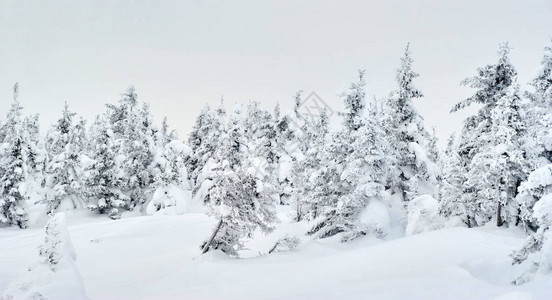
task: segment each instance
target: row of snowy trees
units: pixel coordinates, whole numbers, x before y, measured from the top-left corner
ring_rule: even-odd
[[[207,106],[200,113],[185,145],[169,130],[165,120],[160,128],[154,126],[147,104],[140,106],[133,88],[128,90],[117,104],[111,105],[89,126],[65,106],[61,119],[49,129],[44,139],[39,134],[37,116],[23,118],[15,86],[13,104],[0,128],[1,223],[27,226],[26,199],[39,199],[51,215],[65,206],[86,207],[117,219],[122,211],[140,209],[150,214],[171,208],[179,213],[178,203],[189,189],[195,202],[206,204],[208,214],[218,219],[214,230],[201,246],[203,252],[218,249],[235,256],[245,240],[259,230],[266,233],[274,228],[276,205],[291,205],[297,222],[309,222],[308,234],[320,238],[336,236],[345,242],[363,235],[385,236],[393,225],[411,233],[422,231],[418,226],[433,228],[458,223],[470,227],[481,226],[493,220],[497,226],[522,226],[531,236],[526,246],[514,255],[516,263],[525,260],[531,252],[547,249],[550,206],[545,204],[552,189],[552,48],[547,46],[539,74],[531,83],[534,91],[524,92],[517,81],[517,73],[509,58],[509,46],[500,45],[498,61],[478,69],[476,75],[461,83],[475,89],[475,94],[452,107],[452,113],[474,104],[480,105],[477,113],[467,118],[459,136],[450,138],[446,149],[442,154],[437,148],[435,135],[427,131],[413,101],[424,96],[413,82],[418,75],[412,68],[412,59],[408,45],[396,74],[396,89],[386,97],[367,101],[363,71],[342,95],[345,111],[339,113],[342,126],[330,131],[330,111],[323,107],[318,114],[304,111],[312,100],[297,93],[293,111],[282,114],[278,106],[271,113],[254,101],[228,112],[222,103],[214,109]]]
[[[310,222],[308,234],[321,238],[338,235],[342,241],[349,241],[361,235],[385,236],[391,224],[379,221],[377,214],[383,214],[411,234],[424,229],[415,227],[437,228],[453,224],[463,224],[468,227],[481,226],[493,220],[497,226],[522,226],[530,236],[525,246],[513,255],[516,264],[524,261],[530,253],[552,248],[547,238],[550,225],[550,204],[546,202],[552,190],[552,108],[552,47],[546,47],[540,73],[531,83],[535,91],[523,92],[517,80],[517,72],[508,58],[510,49],[507,44],[501,44],[497,62],[478,69],[476,76],[467,79],[461,83],[476,90],[474,95],[460,102],[451,109],[455,112],[473,104],[480,104],[477,113],[466,119],[460,135],[451,137],[443,154],[436,147],[436,138],[424,127],[423,119],[414,107],[413,100],[424,95],[412,84],[418,74],[412,70],[412,58],[407,47],[397,74],[397,88],[387,97],[367,102],[363,72],[342,96],[346,110],[340,114],[342,126],[330,133],[328,112],[323,110],[316,118],[301,113],[300,109],[304,102],[298,92],[294,112],[281,115],[278,108],[272,114],[259,108],[258,103],[250,102],[244,114],[239,106],[228,118],[222,106],[214,110],[206,107],[198,118],[189,139],[194,155],[186,164],[194,187],[195,200],[204,202],[219,221],[213,233],[201,246],[204,252],[217,248],[235,256],[243,237],[250,237],[257,227],[268,233],[271,229],[271,221],[275,220],[274,205],[289,204],[294,206],[295,220]],[[537,271],[550,266],[549,255],[544,255],[535,268],[517,282],[522,282]]]
[[[527,231],[534,230],[539,226],[535,221],[532,210],[535,203],[546,194],[546,187],[541,186],[545,171],[539,169],[550,164],[551,152],[551,127],[552,101],[550,88],[552,84],[550,72],[552,65],[551,47],[547,47],[539,75],[530,83],[534,88],[533,92],[522,92],[517,80],[517,73],[508,56],[510,50],[506,43],[500,46],[498,62],[478,69],[477,76],[467,79],[462,83],[476,89],[475,94],[453,107],[454,112],[475,103],[481,106],[476,114],[466,119],[459,138],[450,138],[443,160],[445,172],[442,193],[442,208],[445,216],[458,216],[469,227],[484,225],[493,218],[498,226],[507,225],[523,226]]]
[[[49,128],[44,138],[39,135],[38,116],[23,117],[16,84],[14,88],[14,100],[4,122],[0,122],[0,223],[26,228],[28,224],[28,205],[40,204],[45,207],[45,213],[52,214],[61,209],[86,207],[118,219],[122,210],[131,210],[148,202],[147,212],[151,213],[175,205],[176,199],[170,199],[172,189],[190,190],[184,162],[190,155],[190,149],[177,139],[174,131],[170,131],[165,118],[160,128],[154,126],[148,104],[140,106],[134,88],[129,88],[118,103],[108,105],[105,112],[97,116],[92,125],[87,126],[85,121],[75,113],[70,111],[66,104],[58,121]],[[156,192],[162,194],[153,197]]]
[[[438,198],[440,174],[435,138],[425,129],[422,118],[413,106],[413,99],[422,97],[422,93],[413,86],[413,79],[419,75],[411,69],[412,60],[408,46],[397,74],[397,88],[388,98],[366,103],[364,73],[360,71],[358,79],[342,94],[346,110],[341,114],[342,127],[330,134],[328,110],[322,109],[319,115],[301,113],[302,106],[309,105],[299,92],[296,96],[294,111],[281,115],[278,106],[273,113],[261,109],[257,102],[249,102],[244,114],[239,106],[228,118],[222,105],[214,110],[206,107],[199,116],[189,138],[189,144],[193,150],[193,159],[188,160],[188,171],[193,182],[195,199],[204,202],[209,208],[210,214],[219,220],[213,234],[202,246],[204,252],[214,249],[220,249],[234,256],[241,246],[240,239],[250,235],[258,228],[266,232],[271,231],[271,222],[276,219],[273,206],[280,204],[294,205],[295,220],[310,222],[312,227],[308,234],[323,238],[340,234],[341,240],[348,241],[365,234],[380,236],[386,235],[389,226],[376,221],[364,220],[362,214],[370,206],[382,207],[386,215],[394,211],[397,219],[405,226],[407,203],[422,194]]]

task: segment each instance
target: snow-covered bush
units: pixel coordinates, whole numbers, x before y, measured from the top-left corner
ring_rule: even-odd
[[[288,250],[292,250],[296,248],[300,245],[301,241],[300,239],[295,236],[291,236],[287,235],[282,238],[279,239],[269,251],[268,253],[270,254],[276,251],[277,252]]]
[[[552,194],[552,164],[548,164],[536,169],[530,173],[526,181],[521,184],[519,188],[519,194],[516,198],[518,205],[523,208],[524,214],[520,215],[524,225],[528,224],[526,231],[538,225],[536,224],[535,215],[533,212],[533,207],[538,200],[547,195]]]
[[[55,271],[59,263],[65,260],[76,260],[76,255],[72,245],[70,236],[67,229],[66,218],[64,213],[57,213],[56,215],[52,216],[45,226],[45,235],[44,244],[41,245],[39,250],[40,256],[44,258],[44,262],[49,266],[52,271]]]
[[[537,276],[552,273],[552,232],[550,229],[552,226],[552,194],[547,194],[538,201],[534,207],[534,216],[539,226],[538,230],[527,238],[523,246],[519,249],[511,254],[513,260],[513,264],[519,264],[527,260],[533,252],[535,253],[534,258],[525,273],[512,282],[514,284],[522,284],[532,280]]]
[[[442,221],[439,212],[439,202],[430,195],[422,195],[415,198],[408,203],[408,221],[406,229],[406,235],[410,235],[438,229],[442,226]]]
[[[154,161],[153,167],[154,177],[154,192],[151,200],[146,207],[146,213],[150,215],[153,214],[180,214],[185,212],[187,206],[191,200],[191,186],[189,182],[185,165],[185,161],[191,156],[191,149],[182,142],[177,140],[174,140],[167,143],[162,152],[157,155]]]
[[[152,197],[152,199],[148,204],[146,208],[146,213],[149,215],[172,215],[185,213],[187,209],[187,205],[191,199],[191,191],[186,190],[186,192],[176,185],[170,184],[169,185],[160,187],[156,189]]]

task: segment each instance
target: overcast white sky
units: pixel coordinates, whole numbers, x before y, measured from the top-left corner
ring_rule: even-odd
[[[508,40],[513,48],[511,59],[517,68],[520,82],[525,83],[535,75],[545,46],[552,36],[552,1],[497,1],[450,1],[173,1],[0,1],[0,112],[3,119],[11,101],[13,83],[20,82],[20,99],[27,113],[40,113],[43,127],[58,118],[65,100],[71,108],[89,120],[102,111],[105,103],[117,101],[121,92],[133,83],[141,100],[149,102],[157,122],[165,115],[184,139],[205,102],[215,104],[223,95],[228,106],[251,99],[261,101],[267,109],[279,101],[283,108],[291,108],[293,96],[297,90],[315,91],[335,110],[342,108],[338,95],[356,76],[358,69],[366,69],[367,95],[386,96],[394,87],[394,75],[406,43],[411,42],[415,70],[421,74],[416,83],[426,96],[415,103],[426,120],[426,126],[436,126],[441,140],[460,127],[463,115],[449,115],[451,105],[471,94],[471,89],[458,86],[463,78],[474,75],[477,67],[496,61],[496,50],[500,42]]]

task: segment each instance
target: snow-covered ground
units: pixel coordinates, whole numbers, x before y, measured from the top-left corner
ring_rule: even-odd
[[[524,234],[516,230],[500,229],[490,226],[476,229],[452,228],[382,241],[367,237],[345,244],[339,243],[338,239],[315,240],[301,235],[307,228],[303,225],[283,222],[274,233],[266,237],[260,237],[248,245],[249,250],[241,252],[243,259],[230,258],[220,252],[211,252],[200,257],[198,244],[210,234],[215,222],[201,213],[172,216],[129,217],[114,221],[88,215],[84,223],[82,214],[68,217],[69,230],[76,255],[76,264],[89,299],[552,299],[552,275],[521,286],[513,286],[508,283],[521,273],[526,266],[512,266],[508,254],[523,243]],[[25,230],[4,227],[0,232],[0,291],[12,288],[29,276],[28,268],[36,265],[39,260],[38,249],[44,234],[41,228]],[[302,240],[301,246],[293,250],[266,254],[276,239],[287,233],[299,235]],[[57,299],[67,299],[68,295],[54,290],[42,295]],[[58,291],[63,290],[64,283],[57,282]],[[70,289],[71,282],[66,282],[65,288]],[[285,220],[285,213],[279,214]]]

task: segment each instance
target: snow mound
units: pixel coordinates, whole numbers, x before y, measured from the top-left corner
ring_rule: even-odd
[[[422,195],[415,198],[408,203],[408,221],[406,229],[406,235],[411,235],[423,232],[430,231],[440,228],[441,226],[439,211],[439,202],[429,195]]]
[[[448,228],[395,239],[376,240],[369,237],[359,238],[348,244],[342,244],[337,240],[319,240],[304,236],[309,226],[301,222],[279,224],[274,233],[261,239],[256,237],[245,245],[251,255],[240,255],[243,259],[234,259],[219,251],[213,251],[201,256],[199,246],[204,239],[211,234],[216,221],[202,214],[185,214],[176,216],[150,216],[127,218],[114,221],[91,216],[87,224],[80,223],[68,228],[78,255],[77,264],[90,299],[340,299],[499,299],[525,298],[538,299],[551,299],[552,276],[543,276],[525,285],[513,286],[508,281],[512,267],[508,254],[525,239],[524,233],[490,226],[472,229],[462,228]],[[16,230],[8,229],[0,231],[0,251],[3,265],[0,269],[0,290],[5,291],[8,285],[26,285],[49,299],[86,299],[70,269],[62,268],[53,273],[44,263],[27,273],[26,266],[39,259],[36,247],[42,237],[38,229]],[[276,241],[287,234],[301,238],[301,246],[291,251],[275,251],[269,255],[262,255],[271,249]],[[375,200],[371,211],[382,212],[389,208]],[[24,271],[26,280],[14,282],[18,271]],[[284,217],[289,211],[279,206],[279,213]],[[24,295],[11,293],[15,299],[25,299]],[[75,221],[68,215],[70,224]]]
[[[168,186],[161,187],[155,190],[152,199],[148,204],[146,208],[146,213],[149,215],[170,215],[181,214],[187,212],[188,203],[191,201],[191,191],[184,191],[173,184],[169,184]]]
[[[382,202],[374,199],[370,201],[359,217],[360,222],[368,228],[371,228],[380,231],[385,235],[390,231],[391,224],[389,211],[386,205]]]

